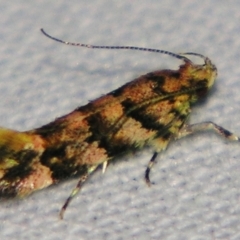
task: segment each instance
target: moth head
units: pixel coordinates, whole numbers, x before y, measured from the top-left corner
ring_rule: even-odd
[[[196,83],[205,85],[205,86],[207,89],[211,88],[214,83],[217,76],[217,69],[216,67],[209,58],[197,53],[187,52],[189,53],[183,53],[180,55],[193,55],[199,57],[204,60],[203,64],[194,64],[190,59],[186,58],[184,60],[186,64],[187,66],[188,64],[188,69],[189,75],[192,75],[192,77],[196,82]]]

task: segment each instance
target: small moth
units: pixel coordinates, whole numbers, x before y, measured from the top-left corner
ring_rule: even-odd
[[[124,49],[145,51],[169,55],[182,61],[178,70],[158,70],[141,76],[113,91],[76,109],[70,113],[34,130],[20,132],[0,127],[0,196],[4,198],[17,196],[23,197],[69,177],[78,177],[79,181],[67,199],[60,212],[60,217],[63,218],[63,214],[71,200],[77,194],[88,177],[100,167],[105,170],[110,161],[120,155],[140,149],[146,146],[151,146],[154,151],[145,172],[145,180],[150,186],[150,171],[156,160],[158,153],[165,149],[171,141],[187,136],[199,131],[212,130],[226,138],[233,141],[240,141],[236,135],[212,122],[203,122],[191,125],[187,124],[187,119],[191,111],[192,104],[201,98],[205,96],[214,83],[217,76],[217,69],[210,59],[200,54],[191,52],[176,54],[168,51],[128,46],[99,46],[77,43],[66,42],[51,36],[41,29],[42,33],[50,39],[69,45],[91,48],[112,49]],[[186,56],[195,55],[203,60],[203,65],[195,64]]]

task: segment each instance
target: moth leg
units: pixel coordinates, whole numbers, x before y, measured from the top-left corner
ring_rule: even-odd
[[[145,180],[148,186],[151,186],[151,182],[149,176],[151,169],[156,162],[156,158],[158,154],[158,152],[154,152],[154,153],[149,162],[145,172]]]
[[[208,122],[204,122],[190,125],[186,125],[182,127],[176,135],[176,139],[178,139],[192,134],[201,131],[206,131],[210,130],[213,131],[227,139],[233,141],[240,141],[240,138],[236,135],[232,133],[226,129],[210,121]]]
[[[76,186],[72,191],[70,195],[65,202],[61,209],[60,214],[59,212],[60,219],[63,219],[63,216],[65,211],[69,204],[75,196],[81,189],[84,183],[87,179],[89,176],[91,174],[97,169],[98,165],[95,165],[93,166],[89,169],[88,170],[86,173],[81,176]]]
[[[145,181],[149,187],[150,185],[151,187],[151,183],[149,175],[150,175],[150,172],[153,166],[157,161],[156,160],[159,152],[160,152],[166,149],[171,139],[171,137],[168,138],[168,139],[161,137],[159,137],[155,139],[151,142],[151,147],[155,150],[154,153],[151,158],[149,162],[145,171]]]
[[[104,161],[102,164],[102,173],[104,174],[106,170],[108,163],[108,161]]]

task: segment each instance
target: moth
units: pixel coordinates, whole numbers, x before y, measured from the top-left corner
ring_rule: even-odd
[[[124,49],[145,51],[169,55],[182,61],[178,70],[165,69],[151,72],[139,77],[117,89],[84,105],[79,107],[72,112],[53,121],[41,127],[28,131],[20,132],[0,127],[0,196],[4,198],[11,197],[23,197],[70,177],[78,177],[78,182],[60,211],[60,217],[63,218],[64,212],[72,199],[80,190],[85,181],[101,166],[105,172],[108,163],[120,155],[149,146],[154,150],[145,172],[145,180],[150,186],[150,171],[156,160],[158,153],[166,149],[170,142],[192,134],[199,131],[212,130],[226,138],[233,141],[239,141],[239,137],[218,125],[212,122],[203,122],[191,125],[187,124],[187,120],[190,113],[192,104],[206,95],[217,77],[217,68],[209,58],[197,53],[189,52],[177,54],[168,51],[128,46],[99,46],[77,43],[66,42],[51,36],[41,29],[42,33],[50,39],[69,45],[91,48],[114,49]],[[190,60],[189,56],[195,56],[203,59],[203,64],[196,64]]]

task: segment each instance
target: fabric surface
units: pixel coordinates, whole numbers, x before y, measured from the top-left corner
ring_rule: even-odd
[[[240,87],[239,76],[240,20],[239,1],[192,1],[188,0],[150,1],[143,0],[135,1],[80,0],[64,1],[45,1],[14,0],[0,2],[1,15],[0,20],[0,113],[0,126],[22,131],[38,127],[106,93],[143,74],[154,70],[167,68],[176,69],[182,62],[160,54],[126,51],[94,50],[65,46],[46,38],[39,30],[43,27],[49,34],[68,41],[107,45],[129,45],[162,49],[174,52],[197,52],[208,56],[217,66],[219,73],[216,83],[207,99],[194,107],[190,119],[191,123],[210,120],[240,135]],[[158,157],[158,163],[151,172],[151,179],[155,183],[151,188],[147,187],[143,179],[145,169],[152,153],[150,148],[122,158],[109,166],[104,175],[99,171],[93,175],[67,209],[64,220],[59,220],[58,215],[60,209],[78,180],[71,180],[36,193],[24,199],[9,200],[0,203],[0,239],[109,239],[113,240],[128,239],[200,240],[213,239],[240,240],[240,152],[239,143],[231,143],[213,133],[201,133],[172,143],[167,150]]]

